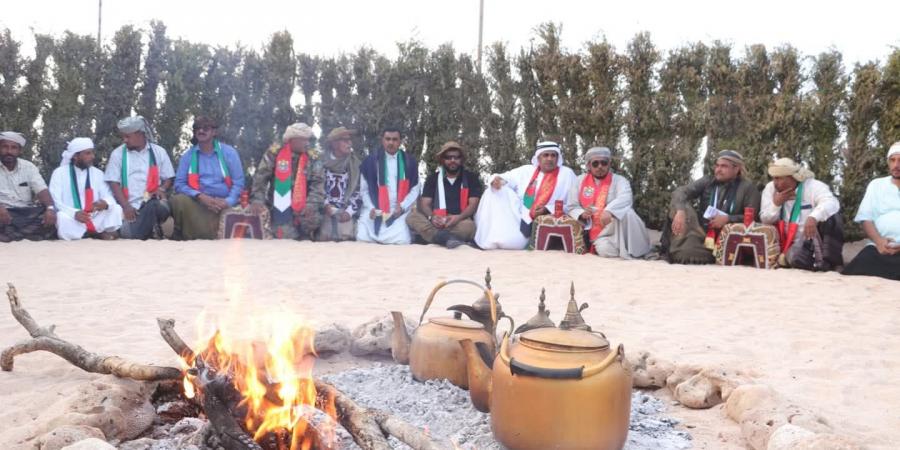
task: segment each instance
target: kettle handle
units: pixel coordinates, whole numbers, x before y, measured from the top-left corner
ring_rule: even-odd
[[[495,329],[498,322],[496,308],[496,301],[492,290],[476,282],[462,279],[454,279],[439,282],[432,290],[427,299],[422,312],[420,316],[419,325],[421,325],[425,315],[430,307],[437,292],[445,286],[458,283],[469,284],[479,288],[484,292],[489,301],[491,314],[492,325]]]
[[[575,378],[574,374],[578,373],[578,378],[586,378],[600,373],[616,360],[620,362],[624,361],[624,344],[619,344],[616,351],[610,352],[608,356],[598,363],[590,366],[584,366],[575,368],[555,369],[544,369],[528,366],[522,367],[524,364],[514,361],[509,354],[509,343],[510,335],[506,334],[502,340],[499,353],[499,357],[510,369],[515,374],[517,368],[519,373],[550,378]],[[519,367],[513,369],[514,365]]]

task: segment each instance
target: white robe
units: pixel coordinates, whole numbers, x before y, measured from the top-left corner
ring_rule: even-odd
[[[502,178],[505,183],[498,191],[488,187],[483,193],[475,216],[476,228],[475,242],[481,249],[509,249],[520,250],[526,247],[529,239],[520,232],[520,223],[524,222],[530,225],[532,221],[530,214],[523,201],[527,188],[536,168],[534,165],[525,165],[502,174],[490,175],[489,183],[496,177]],[[560,200],[565,201],[569,190],[577,177],[569,167],[561,166],[554,191],[546,207],[553,213],[555,201]],[[539,172],[536,182],[539,187],[544,177],[544,172]]]
[[[87,226],[75,219],[77,211],[72,193],[69,166],[65,165],[55,169],[51,176],[49,190],[57,210],[57,227],[59,239],[76,240],[83,238],[87,230]],[[121,208],[115,200],[110,189],[104,180],[104,173],[95,167],[91,166],[86,170],[75,167],[76,183],[81,204],[85,205],[84,192],[88,170],[90,170],[91,183],[94,194],[94,201],[104,200],[109,207],[105,210],[93,212],[91,218],[97,232],[109,232],[117,230],[122,226],[123,213]]]
[[[411,234],[407,224],[406,219],[412,206],[415,202],[419,194],[419,185],[411,186],[410,191],[400,204],[403,214],[394,220],[389,227],[383,219],[378,234],[375,233],[374,220],[370,218],[370,211],[376,208],[369,195],[369,187],[365,177],[360,176],[360,191],[363,202],[358,222],[356,240],[366,242],[373,242],[383,244],[410,244],[412,240]],[[387,187],[391,211],[397,207],[397,166],[396,159],[399,152],[395,155],[387,155]]]
[[[624,177],[610,172],[609,176],[613,177],[610,185],[604,210],[609,212],[613,217],[612,222],[605,226],[593,243],[595,250],[599,256],[608,257],[620,257],[626,259],[641,257],[649,253],[651,247],[649,234],[643,221],[633,209],[633,196],[629,181]],[[580,191],[583,180],[591,174],[586,173],[579,176],[569,192],[566,208],[567,214],[576,220],[585,210],[580,203]],[[585,230],[589,231],[593,224],[590,217],[586,222],[582,221]]]

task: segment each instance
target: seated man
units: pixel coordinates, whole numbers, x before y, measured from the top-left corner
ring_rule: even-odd
[[[360,178],[360,159],[353,153],[351,136],[353,132],[343,127],[338,127],[331,131],[325,141],[326,151],[319,160],[324,174],[324,193],[323,222],[319,229],[317,240],[322,241],[342,241],[356,239],[356,224],[362,201],[359,188]]]
[[[58,212],[57,227],[59,238],[66,240],[78,240],[86,236],[109,240],[117,238],[115,232],[120,228],[123,218],[122,208],[118,205],[105,181],[103,172],[93,166],[94,156],[94,145],[90,138],[78,137],[69,142],[67,149],[63,152],[60,166],[52,172],[49,189]]]
[[[239,155],[234,148],[216,140],[217,124],[210,118],[201,116],[194,120],[192,146],[181,157],[175,180],[175,194],[171,200],[172,215],[175,221],[174,238],[180,240],[205,239],[216,239],[220,215],[224,210],[237,204],[244,185],[244,175]]]
[[[843,270],[843,275],[865,275],[876,276],[893,280],[900,280],[900,140],[891,146],[888,153],[889,176],[875,179],[869,183],[855,219],[856,223],[861,221],[863,230],[871,241]]]
[[[444,144],[436,155],[439,165],[438,170],[427,177],[416,210],[409,214],[407,222],[411,229],[428,242],[444,246],[451,249],[471,241],[475,235],[475,224],[472,218],[476,212],[483,189],[478,176],[464,168],[465,158],[462,147],[458,143],[451,141]]]
[[[318,163],[309,153],[309,142],[314,133],[306,123],[296,123],[287,127],[280,143],[273,144],[262,158],[253,176],[252,195],[253,210],[258,214],[262,212],[266,206],[270,206],[272,235],[279,239],[311,239],[318,228],[321,220],[320,214],[324,193],[324,182],[321,170],[316,168]]]
[[[149,124],[142,116],[133,116],[121,120],[116,124],[124,144],[111,152],[106,166],[105,178],[118,203],[123,209],[124,221],[119,233],[121,238],[146,240],[152,236],[154,231],[170,216],[170,209],[165,192],[172,187],[175,171],[166,150],[152,142],[153,134]]]
[[[24,136],[14,131],[0,132],[0,242],[8,242],[26,239],[35,241],[54,238],[56,234],[55,226],[57,218],[54,205],[47,186],[35,165],[18,157],[26,143]]]
[[[761,200],[760,219],[764,224],[777,225],[781,252],[777,262],[781,266],[802,268],[808,270],[829,270],[836,266],[842,266],[843,231],[838,213],[841,205],[826,184],[814,178],[814,174],[789,158],[780,158],[768,167],[768,173],[774,179],[767,184],[763,191]]]
[[[568,215],[580,221],[588,232],[588,236],[593,250],[597,255],[606,257],[639,258],[650,252],[650,239],[644,223],[633,209],[633,197],[629,181],[620,175],[610,171],[611,151],[605,147],[593,147],[584,154],[585,172],[577,178],[568,194],[567,207]]]
[[[685,186],[677,188],[672,195],[670,207],[671,226],[664,227],[661,242],[661,249],[670,263],[689,264],[709,264],[715,261],[713,253],[718,235],[726,224],[743,222],[745,208],[750,207],[755,211],[759,211],[760,195],[758,190],[751,181],[743,177],[743,156],[734,150],[722,150],[717,156],[713,176],[705,176]],[[701,215],[690,204],[694,199],[699,199],[699,207],[705,212]]]
[[[502,174],[491,175],[491,189],[484,192],[475,218],[476,226],[475,242],[481,249],[525,249],[532,234],[532,222],[539,216],[551,214],[557,201],[565,201],[569,191],[575,182],[576,176],[571,169],[563,165],[563,160],[559,144],[548,141],[538,144],[530,165],[525,165]]]
[[[386,128],[382,134],[382,147],[368,156],[361,165],[360,189],[362,193],[363,205],[358,224],[357,241],[372,242],[384,244],[411,244],[410,231],[406,223],[406,217],[419,194],[417,162],[413,156],[400,149],[402,135],[398,128]]]

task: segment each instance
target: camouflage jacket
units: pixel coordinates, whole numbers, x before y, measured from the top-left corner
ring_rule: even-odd
[[[265,204],[271,207],[274,187],[273,181],[277,155],[283,144],[273,144],[265,153],[259,163],[253,176],[251,192],[251,201]],[[307,207],[311,207],[318,211],[322,208],[324,200],[324,168],[318,160],[318,151],[314,149],[308,150],[309,160],[305,168],[305,173],[307,180]],[[299,154],[292,154],[292,167],[294,171],[291,176],[296,178],[296,170],[299,160]]]

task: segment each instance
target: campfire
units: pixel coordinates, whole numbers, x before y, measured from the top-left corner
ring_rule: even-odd
[[[183,355],[187,368],[183,382],[185,394],[188,398],[198,397],[205,412],[217,428],[226,430],[241,425],[257,444],[268,450],[305,450],[313,448],[332,448],[335,441],[336,412],[333,399],[327,391],[320,399],[311,373],[315,362],[314,330],[297,318],[283,314],[259,320],[253,328],[267,331],[264,340],[244,341],[238,340],[217,329],[200,352],[194,355]]]
[[[256,322],[256,330],[265,330],[262,340],[239,340],[217,328],[206,341],[201,351],[196,352],[175,332],[175,320],[157,319],[161,336],[180,357],[182,368],[143,365],[115,356],[98,355],[55,335],[54,326],[41,327],[22,306],[14,287],[10,284],[7,294],[13,316],[28,332],[32,338],[5,349],[0,356],[0,369],[11,372],[16,356],[36,351],[46,351],[56,354],[85,371],[151,382],[181,382],[188,401],[194,402],[208,419],[217,444],[227,450],[331,450],[338,445],[335,432],[339,426],[348,432],[355,443],[363,450],[386,450],[391,448],[387,439],[390,435],[415,450],[439,450],[447,447],[430,439],[426,432],[384,411],[362,407],[329,384],[314,378],[311,372],[316,359],[313,330],[300,320],[284,314]]]

